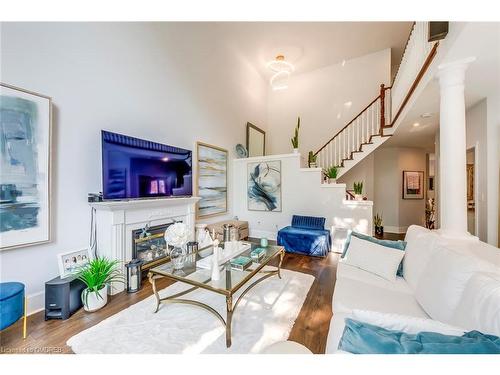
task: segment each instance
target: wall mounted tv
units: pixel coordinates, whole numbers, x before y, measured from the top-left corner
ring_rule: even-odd
[[[102,131],[102,153],[103,199],[123,199],[169,197],[184,197],[192,195],[192,151],[105,131]]]

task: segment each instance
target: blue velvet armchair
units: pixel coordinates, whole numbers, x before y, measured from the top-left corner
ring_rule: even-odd
[[[292,219],[292,225],[279,230],[277,240],[278,245],[283,246],[287,252],[315,256],[326,256],[330,250],[331,246],[331,239],[330,232],[324,228],[326,219],[322,217],[315,217],[294,215]]]

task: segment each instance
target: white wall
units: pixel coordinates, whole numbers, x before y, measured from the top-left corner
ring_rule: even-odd
[[[58,253],[86,247],[88,243],[90,211],[86,201],[87,193],[101,191],[100,129],[104,129],[194,150],[196,140],[227,148],[233,157],[235,144],[245,142],[245,124],[249,121],[265,128],[267,84],[249,64],[234,54],[230,46],[218,43],[217,31],[209,24],[153,23],[1,23],[1,81],[50,96],[54,104],[53,141],[53,240],[50,244],[1,252],[0,281],[16,280],[27,284],[27,294],[33,297],[29,304],[31,311],[43,307],[44,282],[58,275],[56,257]]]
[[[302,154],[306,156],[309,150],[317,150],[371,101],[378,95],[381,83],[389,84],[391,63],[390,56],[390,48],[382,51],[347,61],[344,65],[338,64],[298,75],[292,75],[289,81],[289,86],[288,90],[269,91],[268,120],[269,129],[266,141],[267,154],[280,154],[290,152],[292,148],[290,140],[297,122],[297,117],[301,116],[301,124],[299,148]],[[344,106],[348,102],[353,102],[350,107]]]
[[[487,195],[488,199],[487,208],[487,242],[492,245],[500,247],[500,168],[500,105],[500,74],[497,74],[497,81],[496,92],[491,94],[487,98],[487,158],[488,162],[487,167]],[[497,49],[497,55],[500,55],[500,50]],[[500,37],[497,34],[497,42]]]
[[[249,221],[250,237],[265,237],[275,239],[278,230],[291,224],[293,214],[300,215],[321,216],[326,218],[326,227],[330,229],[332,225],[350,228],[363,233],[371,233],[372,223],[372,202],[367,201],[342,203],[345,197],[345,184],[321,184],[321,169],[300,168],[300,154],[294,154],[277,155],[233,160],[234,212],[241,220]],[[249,163],[270,161],[271,160],[281,160],[282,212],[249,211],[247,204],[247,174]]]
[[[423,225],[425,218],[425,199],[419,200],[402,200],[402,176],[404,170],[415,171],[424,171],[424,184],[426,183],[427,175],[426,150],[418,148],[398,147],[380,147],[340,178],[338,182],[347,184],[348,189],[352,187],[354,181],[364,181],[365,196],[374,202],[373,213],[382,215],[385,231],[389,232],[404,233],[411,224]]]
[[[486,98],[466,111],[466,145],[467,149],[473,148],[477,148],[478,160],[475,161],[475,171],[477,178],[476,195],[478,199],[476,203],[476,213],[478,220],[478,231],[477,235],[481,241],[487,242],[487,223],[488,219],[487,214],[488,197],[487,190],[487,165],[488,161],[487,154],[487,105]]]
[[[348,190],[353,190],[354,183],[362,181],[363,183],[363,194],[369,201],[374,201],[375,197],[374,182],[374,176],[375,164],[374,153],[367,156],[360,162],[354,167],[340,177],[337,182],[346,184]]]

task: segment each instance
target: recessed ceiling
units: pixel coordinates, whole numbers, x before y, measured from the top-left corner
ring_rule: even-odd
[[[238,53],[255,67],[263,77],[268,78],[269,72],[266,68],[266,63],[274,58],[279,54],[283,54],[287,61],[291,62],[296,68],[294,74],[299,74],[379,51],[391,47],[393,65],[397,66],[400,60],[412,26],[412,22],[238,22],[216,23],[222,38],[234,48]]]

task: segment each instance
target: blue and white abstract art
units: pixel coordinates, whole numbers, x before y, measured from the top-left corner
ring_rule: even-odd
[[[248,209],[255,211],[266,211],[281,212],[282,208],[281,195],[281,161],[272,161],[252,163],[248,163]]]
[[[1,84],[0,89],[0,239],[1,249],[14,248],[49,241],[50,237],[50,150],[51,104],[50,98],[7,85]]]
[[[198,204],[198,218],[207,217],[227,213],[227,174],[228,154],[227,150],[214,146],[198,142],[197,147],[198,168],[197,175],[197,187],[198,195],[201,199]]]

